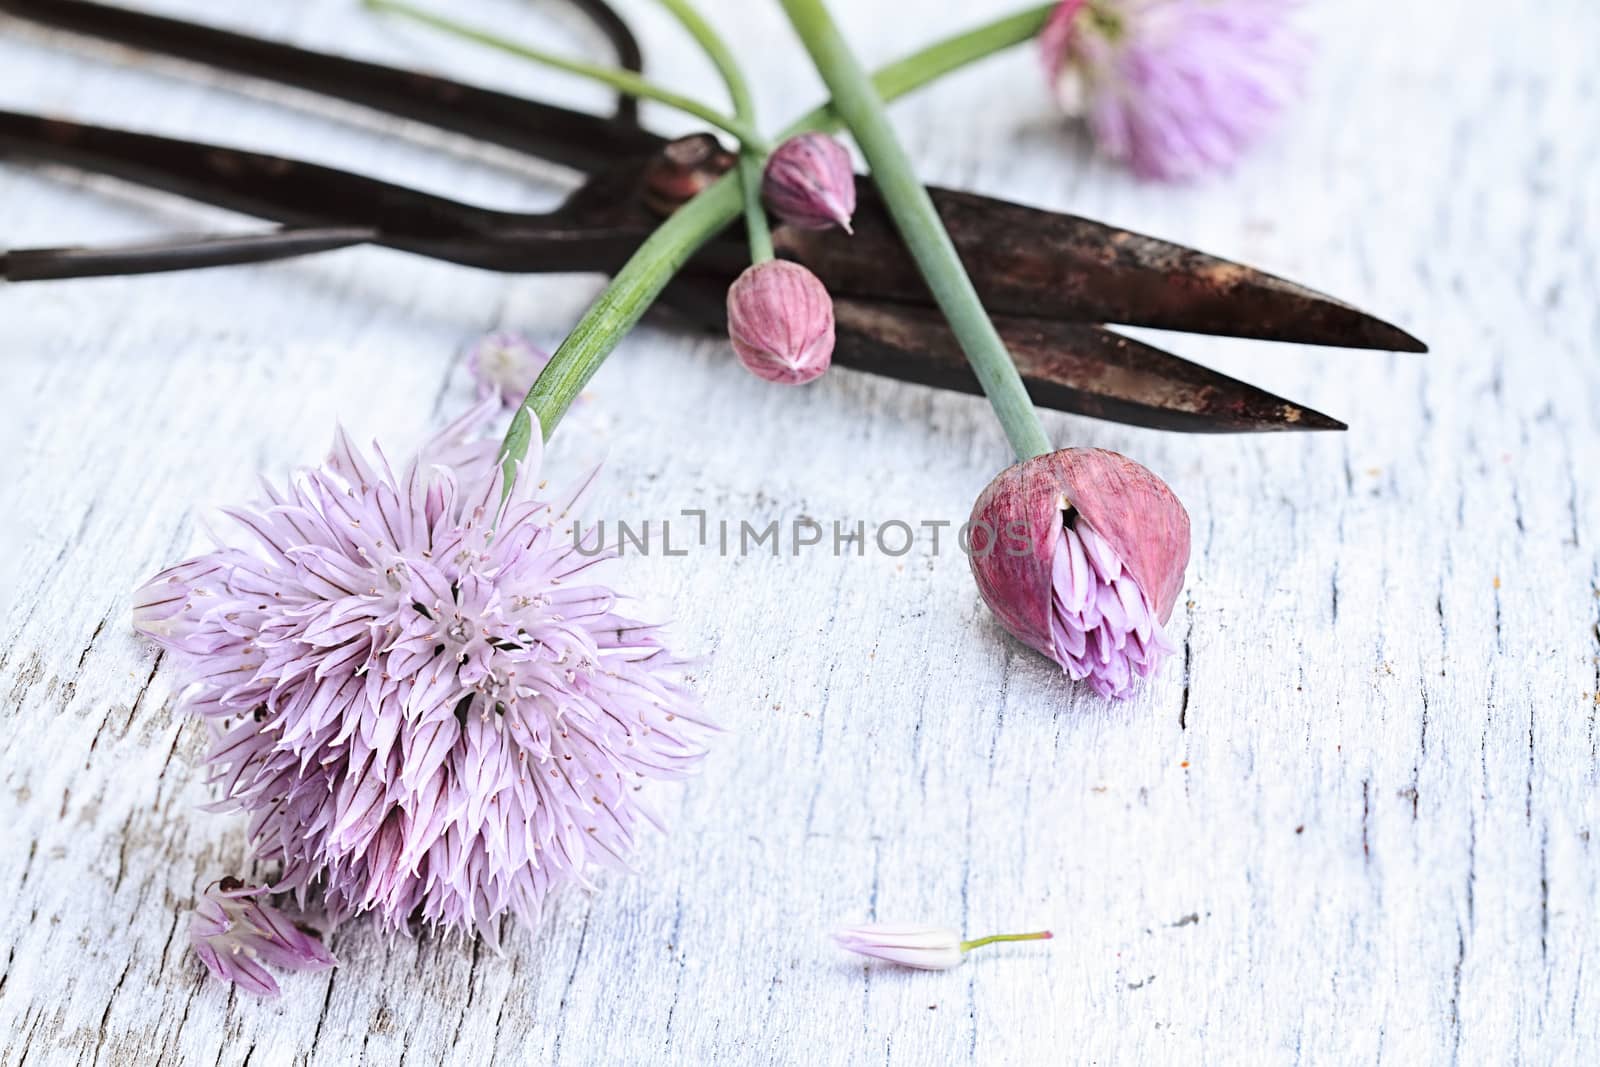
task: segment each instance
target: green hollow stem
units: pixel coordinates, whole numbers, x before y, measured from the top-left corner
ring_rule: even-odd
[[[629,71],[574,59],[543,51],[398,0],[363,0],[364,5],[371,10],[400,16],[460,38],[493,48],[545,66],[595,81],[632,96],[661,103],[700,119],[738,139],[742,145],[763,147],[765,142],[754,128],[735,117],[726,115],[691,98],[661,86]]]
[[[969,941],[960,941],[960,950],[965,953],[993,943],[1004,942],[1015,942],[1053,939],[1054,934],[1050,931],[1040,931],[1029,933],[992,935]]]
[[[1051,444],[1012,358],[988,314],[931,199],[886,116],[881,97],[838,30],[823,0],[781,0],[782,5],[832,95],[832,106],[845,121],[866,158],[890,214],[961,345],[1018,458],[1024,460],[1051,452]]]
[[[678,209],[637,250],[556,351],[515,414],[500,457],[507,471],[507,485],[516,465],[527,457],[535,422],[547,440],[570,405],[620,340],[639,320],[676,272],[709,240],[739,217],[742,203],[738,176],[725,176]],[[982,25],[913,53],[878,72],[874,84],[884,100],[898,98],[969,64],[1034,38],[1043,26],[1054,5],[1047,2]],[[809,131],[838,130],[840,118],[826,105],[803,116],[784,131],[785,137]]]
[[[757,128],[754,100],[741,67],[724,40],[700,14],[689,0],[659,0],[662,6],[673,14],[700,46],[721,76],[726,86],[737,120],[746,127]],[[775,257],[771,231],[761,199],[761,185],[765,153],[760,147],[741,142],[739,169],[748,238],[753,263],[762,263]]]

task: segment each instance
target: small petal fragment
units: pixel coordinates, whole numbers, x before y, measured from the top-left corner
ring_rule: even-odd
[[[209,886],[197,905],[190,926],[190,940],[195,953],[213,975],[258,996],[273,997],[279,994],[278,984],[264,964],[290,971],[319,971],[335,965],[336,961],[317,938],[300,928],[274,908],[255,899],[266,892],[265,887],[249,887],[231,876]]]
[[[475,382],[478,400],[497,399],[507,409],[518,407],[550,359],[551,355],[521,334],[508,331],[498,331],[485,335],[472,345],[468,353],[467,366]]]
[[[908,967],[927,970],[947,970],[959,966],[963,960],[960,933],[950,928],[913,924],[867,924],[844,928],[834,933],[834,940],[842,947],[852,952]]]

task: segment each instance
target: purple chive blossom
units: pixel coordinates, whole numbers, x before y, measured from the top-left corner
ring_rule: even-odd
[[[1136,680],[1149,677],[1174,648],[1167,638],[1153,608],[1113,549],[1085,523],[1075,522],[1062,528],[1053,558],[1052,657],[1074,680],[1085,681],[1101,696],[1123,699],[1132,694]]]
[[[1066,449],[1020,463],[1003,472],[981,493],[971,516],[975,542],[969,559],[982,596],[1008,632],[1056,662],[1073,680],[1086,681],[1099,695],[1121,699],[1133,695],[1138,679],[1150,677],[1174,648],[1163,631],[1181,589],[1189,554],[1189,519],[1176,495],[1150,471],[1126,457],[1104,450]]]
[[[1310,51],[1308,42],[1293,26],[1294,0],[1062,0],[1040,37],[1045,68],[1063,108],[1085,116],[1098,147],[1111,157],[1128,163],[1142,177],[1180,181],[1229,165],[1270,127],[1280,110],[1294,96]]]
[[[258,996],[278,996],[279,986],[263,964],[293,971],[318,971],[335,965],[335,959],[316,938],[298,927],[271,906],[252,899],[266,892],[265,887],[249,887],[231,877],[209,885],[196,907],[190,926],[191,946],[212,975]]]
[[[496,398],[508,409],[518,407],[550,359],[550,355],[521,334],[508,331],[498,331],[483,336],[469,348],[467,366],[476,383],[477,395],[480,400]]]
[[[190,676],[182,703],[211,726],[210,770],[225,795],[218,808],[247,812],[256,857],[283,867],[274,891],[295,890],[302,900],[318,885],[333,921],[371,909],[393,929],[418,921],[497,940],[499,918],[508,911],[534,923],[549,892],[569,883],[588,885],[596,868],[625,868],[643,824],[659,826],[640,791],[651,782],[684,777],[699,765],[706,728],[683,675],[688,664],[664,648],[660,628],[617,614],[618,595],[593,579],[602,557],[595,546],[577,546],[569,529],[576,500],[536,499],[538,455],[522,466],[503,509],[497,445],[476,435],[493,410],[486,403],[444,431],[397,474],[380,451],[369,460],[340,432],[327,462],[299,472],[282,491],[266,485],[264,503],[226,512],[253,542],[248,548],[224,545],[154,576],[137,594],[134,625],[176,654]]]

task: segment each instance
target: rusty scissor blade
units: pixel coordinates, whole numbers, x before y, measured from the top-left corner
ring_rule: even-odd
[[[334,97],[500,145],[591,173],[606,170],[619,160],[647,156],[659,149],[665,140],[638,125],[633,100],[622,96],[616,117],[597,116],[417,72],[311,50],[227,30],[122,7],[75,0],[0,0],[0,12],[33,22]],[[570,0],[604,31],[618,54],[619,65],[635,72],[641,68],[640,48],[625,24],[602,0]]]
[[[212,267],[262,263],[332,251],[377,240],[376,232],[358,227],[284,228],[264,232],[192,236],[96,247],[63,247],[0,251],[0,280],[8,282],[41,281],[135,275]]]
[[[519,272],[610,271],[626,260],[653,228],[653,220],[629,206],[634,184],[612,192],[616,171],[599,176],[555,212],[532,214],[491,210],[311,162],[181,139],[0,110],[0,155],[53,163],[122,179],[295,228],[357,227],[373,232],[373,243],[451,262],[493,270]]]
[[[1093,325],[999,315],[993,318],[1035,403],[1048,408],[1153,429],[1193,433],[1217,433],[1347,429],[1340,421],[1146,344]],[[844,299],[835,301],[837,339],[834,360],[840,365],[951,390],[980,393],[978,382],[949,327],[937,313],[908,307]]]
[[[956,191],[933,189],[935,201],[985,301],[994,313],[1358,348],[1425,351],[1427,347],[1403,330],[1323,294],[1246,266],[1097,222]],[[616,175],[666,143],[632,123],[574,112],[438,78],[86,0],[0,0],[0,10],[52,25],[319,92],[598,172],[608,189],[621,189]],[[926,304],[930,296],[868,179],[860,179],[855,240],[833,233],[779,232],[780,246],[815,270],[836,293]],[[638,66],[638,45],[603,0],[577,0],[606,30],[628,66]],[[655,222],[620,205],[606,228],[612,253],[643,240]],[[533,263],[502,244],[480,256],[443,256],[501,270],[549,270],[536,255]],[[427,255],[428,247],[400,244]]]
[[[1037,209],[968,193],[930,187],[931,194],[987,307],[995,314],[1091,323],[1116,323],[1195,333],[1342,347],[1424,352],[1427,346],[1403,330],[1321,293],[1244,265],[1080,217]],[[854,238],[834,231],[808,232],[784,228],[777,236],[784,251],[810,266],[836,295],[927,304],[930,295],[869,180],[859,179]]]
[[[1032,399],[1041,407],[1142,427],[1184,433],[1233,433],[1348,429],[1341,421],[1100,326],[997,315],[993,321],[1011,353]],[[834,364],[898,380],[981,396],[981,388],[947,322],[935,310],[897,303],[835,298],[836,333]],[[725,281],[720,276],[688,272],[677,277],[664,294],[664,302],[696,325],[725,332]]]
[[[6,255],[0,275],[12,281],[189,268],[231,262],[254,262],[369,242],[498,270],[604,269],[625,257],[636,222],[593,185],[586,187],[600,202],[585,207],[582,193],[569,202],[571,215],[523,216],[495,213],[340,171],[288,159],[0,111],[0,153],[10,150],[111,173],[279,222],[288,228],[265,234],[169,241],[126,248],[22,251]],[[1343,428],[1332,419],[1093,325],[1014,316],[996,316],[1036,402],[1048,407],[1140,425],[1191,433]],[[838,363],[900,379],[971,392],[978,386],[948,326],[932,307],[840,296],[836,303],[839,326]],[[744,259],[715,244],[694,265],[696,284],[671,287],[664,300],[704,322],[722,324],[724,293]],[[617,219],[598,230],[579,220],[591,210]]]

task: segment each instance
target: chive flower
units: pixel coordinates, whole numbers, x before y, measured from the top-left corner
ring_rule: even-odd
[[[1183,181],[1230,165],[1270,128],[1282,108],[1293,98],[1310,52],[1307,41],[1293,26],[1294,0],[1062,0],[1039,37],[1046,74],[1064,110],[1085,117],[1096,144],[1106,155],[1128,164],[1141,177]]]
[[[468,369],[476,384],[477,398],[481,400],[495,399],[505,408],[515,408],[520,404],[552,356],[523,335],[512,331],[495,331],[480,337],[468,350],[467,363]]]
[[[519,467],[506,495],[496,444],[478,437],[494,406],[486,403],[447,428],[398,471],[380,451],[366,456],[340,431],[328,459],[251,506],[227,510],[242,536],[154,576],[135,597],[134,626],[174,654],[188,681],[180,705],[207,721],[213,740],[206,760],[225,809],[246,812],[256,859],[282,867],[272,891],[319,892],[333,922],[370,910],[391,929],[417,924],[481,936],[498,947],[499,921],[507,912],[536,923],[547,895],[570,883],[590,887],[599,868],[626,868],[644,826],[660,824],[647,805],[648,786],[690,774],[701,761],[707,728],[684,674],[689,665],[666,648],[660,628],[620,613],[619,595],[596,579],[605,553],[575,543],[569,529],[576,500],[538,496],[538,455]]]
[[[969,560],[982,597],[1005,628],[1025,644],[1055,661],[1072,679],[1086,682],[1099,695],[1121,699],[1131,696],[1139,679],[1150,677],[1174,650],[1163,629],[1181,592],[1190,546],[1188,514],[1171,490],[1147,468],[1117,453],[1095,449],[1066,449],[1031,459],[1005,470],[981,494],[970,516],[974,540]]]

